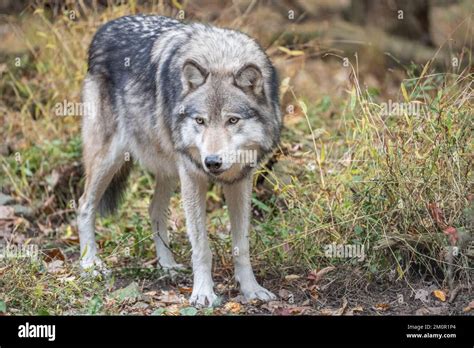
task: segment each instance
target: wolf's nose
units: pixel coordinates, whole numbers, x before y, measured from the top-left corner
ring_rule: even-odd
[[[205,158],[205,162],[204,160],[206,166],[211,172],[216,171],[222,166],[222,160],[220,156],[216,155],[210,155]]]

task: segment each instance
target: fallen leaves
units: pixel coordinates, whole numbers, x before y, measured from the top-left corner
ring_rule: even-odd
[[[362,313],[364,310],[362,306],[357,306],[353,308],[352,308],[348,311],[347,311],[346,315],[354,315],[354,313],[358,312]]]
[[[309,306],[304,306],[290,305],[283,301],[271,301],[264,304],[260,307],[267,310],[272,314],[285,316],[296,315],[303,315],[313,309]]]
[[[464,313],[471,312],[469,311],[474,310],[474,300],[470,302],[467,307],[466,306],[463,310]]]
[[[177,293],[171,290],[169,291],[162,291],[162,294],[157,297],[158,301],[165,304],[182,304],[186,301],[184,297],[181,295],[175,294]]]
[[[192,292],[192,288],[190,287],[179,287],[178,289],[180,293],[185,294],[191,294]]]
[[[285,276],[285,280],[289,282],[300,279],[301,277],[300,275],[292,274],[290,275]]]
[[[344,297],[342,300],[343,302],[341,307],[337,309],[325,308],[321,309],[321,313],[322,315],[335,316],[340,316],[344,314],[347,308],[348,304],[348,302],[346,298]]]
[[[8,265],[7,266],[1,267],[0,270],[0,276],[8,269],[12,266]]]
[[[240,303],[234,302],[227,302],[224,306],[224,310],[225,310],[231,313],[236,314],[240,313],[242,311],[242,307]]]
[[[378,303],[372,308],[378,312],[385,312],[389,310],[390,309],[390,305],[386,303]]]
[[[446,300],[446,293],[440,290],[434,290],[432,294],[433,294],[433,296],[437,298],[439,300],[443,302],[447,301]]]
[[[59,260],[64,261],[67,259],[61,250],[62,249],[56,248],[53,248],[49,249],[43,249],[42,252],[44,256],[44,260],[47,262],[51,262],[55,260]]]
[[[443,228],[443,233],[448,236],[449,239],[451,243],[451,245],[456,245],[459,238],[457,229],[451,226],[449,226],[444,229]]]
[[[444,215],[441,209],[437,205],[436,203],[428,203],[428,209],[430,214],[436,225],[442,230],[445,235],[447,235],[450,241],[451,245],[456,245],[459,238],[458,233],[455,227],[450,226],[446,223]]]
[[[310,272],[307,278],[309,280],[316,284],[317,283],[327,274],[335,269],[335,267],[333,266],[328,266],[318,271],[314,270]]]

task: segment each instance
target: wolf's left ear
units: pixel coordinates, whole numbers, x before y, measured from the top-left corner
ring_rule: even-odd
[[[264,96],[263,82],[263,78],[262,74],[260,70],[256,65],[252,64],[247,64],[236,73],[234,77],[234,82],[237,87],[241,88],[244,92],[249,93],[260,99],[260,98]]]
[[[193,90],[204,84],[208,75],[207,71],[197,63],[191,60],[187,60],[183,66],[183,76],[184,82],[188,90]]]

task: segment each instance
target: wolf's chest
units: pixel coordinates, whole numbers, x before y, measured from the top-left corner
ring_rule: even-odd
[[[177,166],[176,154],[174,151],[171,143],[167,136],[157,134],[156,136],[150,138],[145,133],[140,136],[135,136],[130,142],[129,147],[132,153],[132,157],[136,159],[140,164],[143,167],[154,174],[169,177],[177,177],[178,173]]]

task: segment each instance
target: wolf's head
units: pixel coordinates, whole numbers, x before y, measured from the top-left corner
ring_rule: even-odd
[[[250,172],[251,168],[256,166],[263,156],[272,150],[278,140],[280,127],[279,115],[275,115],[275,101],[271,97],[272,92],[265,81],[260,67],[252,63],[246,63],[234,72],[211,70],[194,60],[187,60],[183,65],[182,69],[183,99],[178,111],[179,124],[177,138],[180,151],[186,155],[197,167],[203,170],[215,180],[225,182],[232,182],[240,179]]]
[[[246,35],[235,31],[210,27],[192,26],[192,37],[182,48],[185,53],[179,59],[179,70],[181,95],[173,110],[173,138],[176,149],[183,154],[200,170],[204,171],[212,178],[218,181],[230,183],[245,177],[258,162],[275,147],[279,140],[281,121],[278,94],[278,80],[276,71],[259,45]]]

